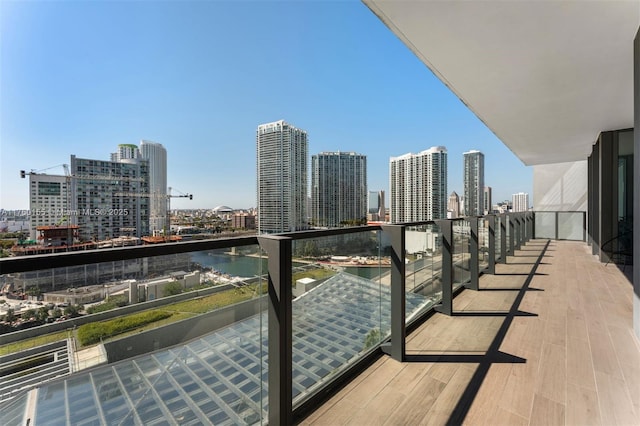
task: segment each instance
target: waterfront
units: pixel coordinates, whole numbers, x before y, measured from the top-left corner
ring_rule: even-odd
[[[233,276],[246,277],[253,277],[267,273],[267,265],[268,259],[265,257],[238,255],[232,255],[221,252],[197,252],[191,254],[192,261],[206,267],[211,268],[219,272]],[[369,266],[365,267],[349,266],[343,268],[345,272],[365,278],[370,279],[375,279],[381,274],[389,273],[389,266],[375,267]],[[302,263],[293,262],[293,267],[305,265]]]
[[[253,277],[262,275],[267,273],[267,257],[262,257],[238,255],[232,255],[224,253],[220,251],[212,251],[210,252],[196,252],[191,254],[192,261],[199,264],[204,267],[212,268],[216,271],[233,276],[244,277]]]

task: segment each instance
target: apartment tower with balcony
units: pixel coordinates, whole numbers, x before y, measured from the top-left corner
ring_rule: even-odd
[[[365,221],[367,216],[367,159],[365,155],[349,152],[323,152],[312,156],[312,176],[311,180],[312,214],[312,222],[315,226],[326,227],[336,227]]]
[[[168,231],[170,227],[168,222],[167,201],[167,152],[162,144],[144,140],[140,141],[140,154],[142,159],[148,161],[149,167],[149,191],[150,197],[149,228],[151,233],[162,231]]]
[[[464,159],[464,214],[467,216],[478,216],[483,214],[484,210],[484,154],[476,149],[463,153]]]
[[[149,164],[147,160],[130,158],[119,161],[107,161],[78,158],[71,154],[72,192],[73,196],[71,201],[72,223],[79,225],[79,236],[81,240],[93,240],[98,241],[123,236],[141,237],[149,234]]]
[[[36,228],[44,226],[59,225],[70,223],[69,211],[72,197],[70,180],[70,176],[29,173],[29,180],[30,229],[30,237],[33,241],[37,239],[38,233]]]
[[[390,219],[392,223],[398,223],[442,219],[447,217],[447,149],[442,146],[437,146],[416,154],[409,153],[398,157],[391,157],[390,162]]]
[[[524,212],[529,210],[529,193],[520,192],[512,195],[512,212]]]
[[[484,194],[483,201],[484,205],[483,210],[484,210],[483,214],[488,214],[492,213],[493,209],[492,208],[492,187],[488,186],[484,186]]]
[[[307,229],[307,214],[306,209],[307,189],[308,136],[306,131],[297,128],[282,120],[258,125],[256,139],[257,193],[258,225],[258,233],[279,233]]]

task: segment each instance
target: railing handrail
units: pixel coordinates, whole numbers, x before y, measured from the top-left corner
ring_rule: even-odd
[[[92,264],[98,263],[167,255],[254,245],[258,245],[259,234],[249,236],[219,238],[184,242],[110,248],[23,256],[18,256],[0,259],[0,275],[4,274],[24,272],[35,270]],[[298,240],[356,233],[369,230],[374,231],[382,229],[382,224],[374,224],[340,228],[322,229],[317,229],[277,234],[271,234]],[[517,212],[495,213],[482,216],[467,216],[458,218],[384,224],[384,225],[411,226],[418,226],[431,225],[443,220],[455,222],[492,216],[506,217],[512,215],[519,215],[537,211],[530,211],[526,212]],[[562,211],[561,213],[584,213],[584,211]]]

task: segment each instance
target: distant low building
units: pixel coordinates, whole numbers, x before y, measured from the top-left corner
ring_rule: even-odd
[[[512,195],[512,204],[514,212],[524,212],[529,210],[529,197],[528,193],[520,192]]]
[[[231,216],[232,222],[232,228],[237,229],[256,229],[256,216],[244,213],[240,214],[235,214]]]

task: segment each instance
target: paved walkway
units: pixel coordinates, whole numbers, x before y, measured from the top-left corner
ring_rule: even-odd
[[[408,360],[401,364],[384,355],[301,423],[308,425],[440,425],[449,424],[496,425],[640,425],[640,345],[632,330],[632,285],[617,266],[598,263],[585,243],[534,240],[508,258],[508,265],[497,265],[496,275],[483,275],[480,280],[481,291],[464,290],[454,301],[455,314],[450,317],[436,313],[409,336],[407,344]]]

